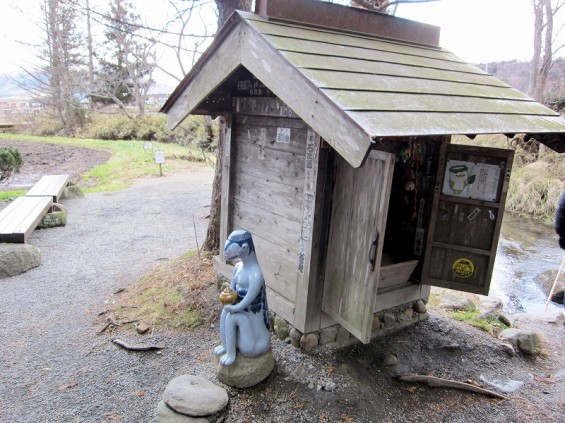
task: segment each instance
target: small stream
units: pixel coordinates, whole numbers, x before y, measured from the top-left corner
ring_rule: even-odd
[[[489,295],[503,299],[505,313],[509,314],[524,313],[543,313],[546,306],[547,296],[534,281],[537,276],[548,270],[558,270],[564,257],[564,251],[559,248],[553,227],[540,224],[529,220],[516,217],[506,213],[504,217],[497,253]],[[557,312],[563,310],[562,306],[551,303],[547,309],[548,312]]]

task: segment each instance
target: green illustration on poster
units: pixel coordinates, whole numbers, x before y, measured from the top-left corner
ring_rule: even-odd
[[[497,196],[498,185],[500,174],[500,167],[496,165],[453,160],[448,160],[444,179],[443,183],[442,194],[452,196],[487,201],[497,201]]]

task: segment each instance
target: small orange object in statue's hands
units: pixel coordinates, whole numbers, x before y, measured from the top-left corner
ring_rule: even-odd
[[[224,306],[227,305],[231,305],[236,303],[238,298],[238,297],[237,293],[228,287],[226,287],[221,293],[219,297],[220,301]]]

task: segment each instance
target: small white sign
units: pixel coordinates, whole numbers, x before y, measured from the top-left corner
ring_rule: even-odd
[[[154,153],[155,161],[158,164],[164,164],[165,162],[164,152],[161,150],[159,150]]]
[[[147,150],[152,150],[153,148],[153,146],[151,142],[145,142],[144,145],[144,149]]]
[[[276,142],[281,143],[289,144],[290,142],[290,138],[291,128],[282,128],[278,127],[277,130]]]

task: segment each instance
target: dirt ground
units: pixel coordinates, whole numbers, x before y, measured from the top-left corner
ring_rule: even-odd
[[[0,191],[23,189],[28,189],[44,175],[49,174],[71,174],[71,181],[77,185],[80,181],[80,175],[92,168],[107,161],[112,154],[107,151],[81,148],[56,144],[0,139],[0,147],[16,147],[20,152],[24,162],[20,172],[13,175],[8,179],[0,182]]]
[[[541,316],[511,316],[518,327],[536,330],[541,334],[544,344],[542,354],[534,357],[508,354],[501,345],[501,341],[478,329],[453,320],[440,311],[430,307],[430,319],[385,338],[374,340],[368,345],[359,344],[335,350],[321,348],[311,354],[305,355],[295,348],[273,337],[273,347],[276,363],[276,369],[267,380],[255,387],[245,390],[229,389],[230,404],[223,420],[229,422],[298,422],[560,422],[565,421],[565,352],[563,348],[565,329],[561,323],[547,323]],[[50,144],[0,140],[0,145],[18,146],[24,157],[25,163],[20,173],[1,184],[0,189],[15,189],[33,184],[42,174],[68,172],[78,180],[81,173],[109,158],[108,153]],[[508,397],[503,400],[453,389],[433,388],[419,384],[400,382],[396,377],[403,374],[431,375],[463,382],[472,381]],[[162,335],[170,339],[202,337],[204,341],[217,336],[217,323],[188,332],[176,331]],[[193,356],[204,357],[210,353],[208,342],[192,342]],[[398,364],[386,367],[383,360],[390,355],[397,356]],[[93,327],[99,323],[93,315]]]

